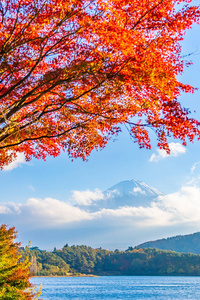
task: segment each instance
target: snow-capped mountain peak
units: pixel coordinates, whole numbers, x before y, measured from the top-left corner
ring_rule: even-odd
[[[163,195],[161,192],[143,182],[138,180],[133,179],[129,180],[122,181],[104,191],[102,194],[102,199],[99,199],[86,207],[81,205],[75,205],[82,209],[87,210],[91,212],[97,211],[103,209],[116,209],[120,207],[126,206],[135,207],[144,206],[149,206],[151,202],[156,200],[159,196]]]
[[[134,197],[145,197],[143,196],[150,197],[155,197],[155,198],[161,195],[163,195],[161,192],[154,188],[149,186],[145,183],[144,182],[133,179],[131,180],[127,180],[120,182],[106,190],[107,191],[114,191],[112,190],[118,191],[118,196],[122,196],[126,195]]]

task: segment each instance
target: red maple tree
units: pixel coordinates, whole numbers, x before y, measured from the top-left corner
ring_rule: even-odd
[[[104,147],[111,135],[118,133],[122,124],[128,124],[131,133],[141,147],[151,147],[147,128],[153,128],[158,138],[158,146],[168,150],[167,137],[170,135],[186,144],[188,138],[191,142],[196,135],[200,139],[199,122],[189,116],[188,110],[181,107],[178,98],[182,92],[193,92],[194,88],[178,81],[177,75],[182,73],[185,62],[181,57],[181,48],[180,43],[186,31],[194,22],[199,23],[200,8],[190,5],[191,1],[161,0],[48,0],[2,0],[0,7],[0,153],[0,164],[1,168],[13,160],[17,153],[23,152],[28,160],[34,157],[45,159],[47,155],[58,156],[61,150],[67,149],[70,156],[86,158],[94,148]],[[181,4],[180,11],[176,8]]]

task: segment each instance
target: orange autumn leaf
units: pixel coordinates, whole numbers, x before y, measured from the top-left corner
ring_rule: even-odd
[[[13,299],[26,300],[37,299],[37,293],[34,292],[33,285],[29,282],[30,276],[30,271],[29,273],[30,263],[28,260],[19,262],[21,256],[19,251],[20,243],[15,242],[16,235],[15,228],[9,228],[5,225],[1,225],[0,228],[0,299],[4,300]]]
[[[181,57],[181,48],[180,43],[187,29],[191,28],[193,23],[199,23],[200,10],[198,6],[189,5],[191,1],[150,0],[99,0],[91,1],[73,0],[69,1],[57,0],[44,1],[40,0],[3,0],[0,6],[1,29],[0,34],[0,167],[2,168],[14,159],[19,152],[24,153],[28,161],[33,157],[45,159],[47,155],[58,156],[62,150],[67,150],[70,156],[86,158],[93,149],[105,146],[109,138],[119,132],[122,124],[130,125],[130,133],[140,146],[150,148],[151,144],[147,130],[152,127],[157,136],[159,147],[168,150],[167,136],[171,135],[185,144],[187,140],[192,141],[195,137],[200,138],[199,122],[189,116],[189,112],[180,105],[178,98],[182,92],[194,92],[193,87],[182,83],[177,79],[177,75],[181,74],[185,63]],[[181,2],[181,9],[177,8]]]

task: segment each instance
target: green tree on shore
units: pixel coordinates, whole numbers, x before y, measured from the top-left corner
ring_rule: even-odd
[[[37,299],[37,294],[34,289],[33,285],[29,282],[30,276],[30,263],[27,258],[25,261],[18,262],[21,258],[20,249],[20,243],[14,241],[17,236],[16,232],[14,227],[8,229],[6,225],[1,225],[0,230],[0,300],[10,300],[8,299],[16,300],[26,300]]]

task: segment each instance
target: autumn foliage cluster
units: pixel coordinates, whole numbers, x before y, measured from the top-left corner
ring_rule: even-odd
[[[1,168],[13,160],[18,152],[23,152],[28,160],[34,157],[45,159],[47,155],[57,156],[61,151],[66,149],[71,157],[81,157],[85,159],[94,148],[104,147],[110,136],[119,132],[121,124],[127,124],[131,134],[141,147],[150,148],[148,128],[152,128],[158,137],[158,147],[168,149],[167,138],[169,136],[179,139],[185,144],[187,140],[192,141],[195,136],[200,137],[199,122],[189,117],[189,111],[181,107],[178,98],[182,92],[194,92],[193,87],[180,83],[176,76],[182,73],[185,63],[181,57],[181,48],[180,43],[186,30],[190,28],[194,22],[199,23],[200,9],[190,4],[191,1],[163,0],[48,0],[2,0],[0,6],[0,164]]]
[[[5,225],[1,225],[0,230],[0,300],[26,300],[37,299],[36,292],[35,294],[31,283],[29,282],[30,276],[29,267],[30,269],[30,264],[28,260],[26,260],[23,262],[19,262],[20,256],[19,248],[20,244],[13,241],[16,237],[16,233],[14,228],[10,228],[8,229]]]

